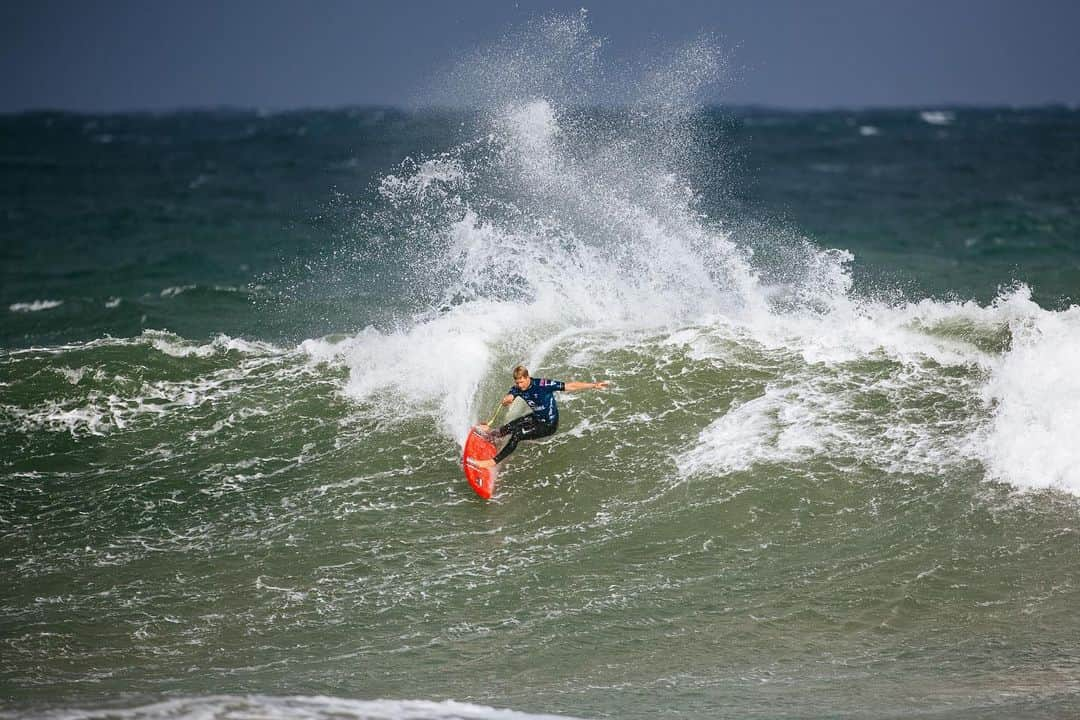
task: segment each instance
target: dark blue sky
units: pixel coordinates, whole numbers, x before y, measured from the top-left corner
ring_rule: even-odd
[[[423,90],[435,74],[471,48],[492,43],[510,29],[546,12],[572,13],[587,7],[593,33],[606,40],[605,52],[615,59],[640,55],[642,48],[686,41],[704,32],[716,33],[733,56],[734,78],[716,101],[798,108],[888,106],[1080,104],[1080,0],[783,0],[508,2],[469,0],[325,1],[147,0],[12,0],[0,4],[0,111],[49,108],[95,111],[231,106],[273,109],[423,102]]]

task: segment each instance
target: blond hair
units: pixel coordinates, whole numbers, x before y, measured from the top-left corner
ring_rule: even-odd
[[[516,380],[525,377],[530,377],[528,369],[522,365],[517,365],[513,371],[513,378]]]

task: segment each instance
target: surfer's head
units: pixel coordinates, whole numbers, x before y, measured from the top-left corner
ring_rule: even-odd
[[[513,371],[514,383],[520,390],[526,390],[531,383],[531,380],[528,369],[522,365],[517,365]]]

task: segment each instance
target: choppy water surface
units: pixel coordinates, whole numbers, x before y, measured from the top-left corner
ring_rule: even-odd
[[[4,238],[0,373],[0,677],[5,717],[298,717],[416,718],[621,717],[1064,717],[1080,709],[1080,621],[1076,620],[1079,510],[1080,314],[1076,307],[1080,115],[1061,109],[790,113],[701,109],[693,101],[700,83],[723,72],[723,55],[699,43],[660,62],[609,110],[595,110],[587,69],[603,61],[581,17],[549,21],[460,65],[445,86],[472,91],[466,112],[209,113],[92,117],[37,113],[0,119],[0,225]],[[490,413],[520,361],[547,378],[613,381],[611,390],[562,396],[560,433],[511,457],[492,502],[478,500],[459,473],[460,442],[470,424]]]

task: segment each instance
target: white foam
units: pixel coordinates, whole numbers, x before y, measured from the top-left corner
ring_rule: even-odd
[[[196,285],[185,285],[181,286],[171,286],[161,290],[160,295],[163,298],[174,297],[196,288]]]
[[[1026,489],[1054,488],[1080,494],[1080,398],[1080,307],[1074,306],[1063,312],[1044,311],[1023,297],[1013,300],[1023,311],[1009,319],[1013,347],[1000,359],[984,389],[984,396],[994,407],[992,423],[985,447],[986,463],[991,476]]]
[[[928,299],[911,303],[890,304],[856,299],[850,294],[849,277],[837,270],[837,266],[822,265],[822,278],[802,291],[798,308],[756,316],[748,329],[754,338],[769,347],[796,350],[807,363],[837,364],[882,354],[906,364],[917,364],[929,359],[944,365],[976,365],[989,368],[993,356],[958,333],[936,332],[938,327],[961,324],[970,325],[973,333],[985,333],[1005,322],[1009,311],[1000,304],[985,308],[973,302],[945,302]]]
[[[90,405],[67,406],[57,401],[47,401],[31,409],[8,405],[2,406],[3,414],[15,422],[16,427],[22,432],[28,434],[36,430],[44,430],[69,433],[74,437],[89,435],[103,435],[116,425],[101,408]]]
[[[62,300],[35,300],[31,302],[20,302],[9,305],[10,312],[36,312],[53,309],[63,304]]]
[[[492,364],[499,345],[507,342],[529,317],[528,308],[508,303],[477,301],[418,323],[405,330],[383,332],[370,327],[356,336],[341,340],[307,340],[300,346],[315,362],[341,363],[351,371],[343,392],[357,402],[374,403],[383,411],[399,414],[425,412],[435,414],[442,430],[450,437],[460,440],[481,413],[475,406],[482,379],[493,369]]]
[[[848,459],[892,473],[936,473],[977,459],[971,438],[977,435],[979,418],[968,414],[936,412],[931,408],[937,397],[952,393],[970,397],[976,393],[977,382],[962,377],[951,387],[942,386],[940,373],[919,365],[901,366],[889,375],[862,375],[856,362],[852,367],[840,366],[830,370],[815,365],[785,372],[785,378],[754,399],[735,406],[703,430],[694,446],[677,460],[683,474],[725,474],[747,469],[758,463],[801,463],[815,456],[845,463]]]
[[[678,458],[677,462],[680,472],[687,474],[704,472],[725,474],[745,470],[760,462],[779,462],[809,455],[820,445],[811,432],[805,432],[793,424],[783,427],[780,415],[787,409],[790,413],[789,393],[773,387],[760,397],[734,407],[703,430],[694,449]]]
[[[247,696],[214,695],[171,700],[128,708],[111,707],[100,709],[62,708],[39,713],[40,717],[56,720],[91,720],[110,718],[149,720],[205,720],[211,718],[222,720],[243,720],[256,717],[268,720],[538,720],[574,720],[566,716],[528,713],[448,700],[438,701],[416,700],[359,700],[321,696]]]
[[[955,113],[948,111],[921,111],[919,114],[920,118],[927,124],[942,126],[948,125],[953,123],[955,119]]]
[[[234,338],[221,333],[209,343],[196,344],[181,338],[171,333],[160,331],[146,330],[141,337],[157,350],[173,357],[207,357],[232,351],[247,354],[271,354],[280,353],[279,349],[269,343]]]
[[[434,158],[423,162],[418,166],[410,160],[406,161],[404,176],[391,174],[384,177],[380,184],[380,194],[391,200],[400,198],[404,193],[418,198],[434,192],[445,198],[453,186],[465,177],[457,159],[447,153]]]
[[[824,313],[785,313],[756,319],[743,329],[781,359],[786,356],[784,377],[758,397],[735,406],[707,426],[677,462],[683,474],[737,472],[758,463],[804,461],[808,456],[850,457],[889,472],[935,474],[963,464],[980,463],[989,477],[1025,489],[1053,488],[1080,495],[1080,446],[1074,441],[1080,421],[1080,306],[1063,311],[1044,310],[1034,303],[1026,286],[1004,292],[990,305],[925,300],[915,303],[890,305],[841,299]],[[671,336],[696,348],[706,345],[707,327]],[[720,338],[731,339],[731,328],[716,328]],[[860,365],[868,361],[879,365],[869,375]],[[877,407],[865,409],[870,399]]]
[[[77,385],[83,378],[87,370],[86,366],[75,369],[66,367],[55,367],[53,370],[64,377],[71,385]]]
[[[242,354],[238,362],[198,377],[175,381],[134,382],[119,376],[111,378],[98,368],[93,369],[92,376],[97,381],[113,381],[114,388],[107,392],[91,388],[81,396],[58,399],[47,399],[28,407],[0,405],[0,416],[21,432],[28,434],[39,430],[67,433],[74,437],[101,436],[126,429],[141,418],[165,416],[227,399],[249,389],[246,381],[253,371],[278,363],[287,356],[272,345],[241,340],[222,335],[207,345],[190,344],[174,335],[159,331],[148,331],[138,338],[124,339],[105,338],[85,343],[49,348],[18,351],[19,355],[40,354],[58,355],[103,346],[148,345],[175,357],[204,357],[219,353],[237,352]],[[74,386],[83,387],[88,368],[59,367],[54,369]],[[283,365],[281,373],[295,372]]]

